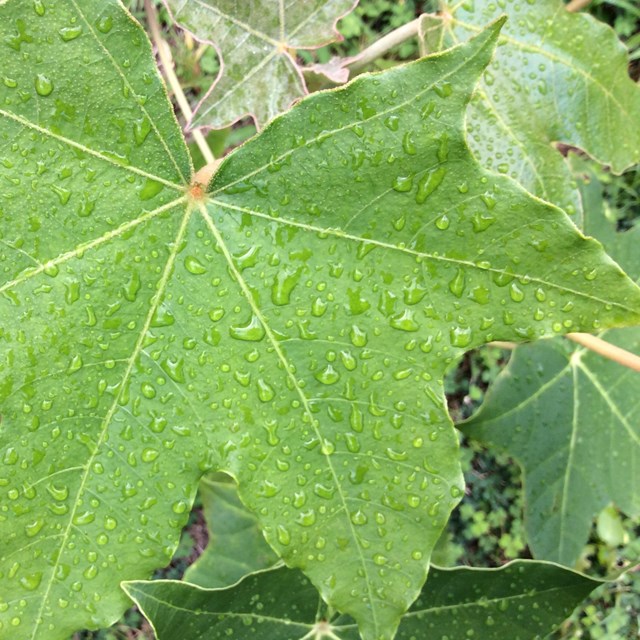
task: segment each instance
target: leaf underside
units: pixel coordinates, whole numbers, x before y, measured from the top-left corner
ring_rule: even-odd
[[[103,626],[117,619],[126,605],[119,581],[146,577],[172,556],[202,474],[217,468],[238,479],[242,500],[257,516],[268,541],[288,565],[302,568],[328,603],[354,616],[365,639],[389,638],[424,581],[431,551],[462,489],[456,436],[446,410],[441,380],[446,367],[465,350],[493,339],[523,339],[639,321],[640,293],[594,241],[584,239],[560,211],[531,198],[509,180],[482,172],[470,155],[463,139],[463,115],[475,82],[491,56],[499,24],[461,48],[379,75],[362,77],[341,90],[311,96],[225,160],[201,202],[187,196],[191,171],[187,150],[154,66],[147,37],[116,0],[51,0],[45,6],[11,0],[0,7],[0,142],[4,175],[0,193],[1,326],[0,527],[0,625],[17,639],[65,639],[77,628]]]
[[[598,585],[598,581],[549,563],[526,561],[516,561],[499,569],[431,569],[429,581],[418,599],[403,617],[396,636],[397,640],[431,637],[463,638],[480,637],[484,640],[533,640],[544,636],[569,615],[573,608]],[[246,638],[255,635],[272,640],[290,640],[306,638],[332,638],[336,640],[355,640],[359,638],[356,625],[348,616],[337,616],[329,621],[323,619],[323,611],[314,588],[300,572],[282,568],[251,575],[229,589],[208,590],[184,582],[172,581],[126,582],[124,588],[152,624],[159,640],[167,640],[185,636],[195,640],[213,640],[230,637]]]
[[[221,61],[221,71],[210,89],[196,108],[191,126],[223,128],[249,114],[259,128],[292,105],[293,101],[305,95],[307,91],[302,72],[296,61],[295,50],[318,48],[341,38],[335,27],[338,20],[354,9],[357,0],[296,0],[292,1],[254,0],[250,2],[237,2],[233,0],[164,0],[177,25],[189,31],[197,40],[214,45]]]
[[[525,521],[529,546],[537,557],[573,566],[583,552],[594,517],[611,501],[631,517],[640,514],[640,412],[640,374],[576,345],[558,339],[517,347],[507,367],[496,381],[480,410],[459,427],[465,434],[509,452],[522,466],[525,478]],[[602,241],[609,252],[636,278],[640,277],[640,228],[618,233],[604,215],[601,186],[591,175],[591,183],[582,192],[588,206],[584,228]],[[640,328],[604,331],[601,338],[633,353],[640,353]]]
[[[484,25],[502,15],[508,16],[494,59],[484,74],[468,113],[468,138],[472,151],[484,166],[512,177],[532,193],[563,208],[580,223],[582,208],[579,193],[568,166],[555,146],[558,142],[576,146],[619,173],[640,161],[640,88],[628,76],[628,52],[612,29],[585,13],[568,13],[562,0],[545,0],[499,3],[488,0],[476,0],[470,3],[440,0],[441,11],[447,15],[439,31],[430,19],[431,30],[426,30],[429,46],[441,48],[465,40],[482,29]]]

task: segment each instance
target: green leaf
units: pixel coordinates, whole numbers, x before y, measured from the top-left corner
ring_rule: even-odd
[[[462,119],[473,87],[492,53],[499,23],[463,47],[382,74],[361,77],[343,89],[310,96],[225,160],[203,198],[201,185],[189,186],[187,151],[158,79],[144,35],[116,1],[49,0],[45,6],[12,0],[0,7],[0,92],[3,173],[0,228],[2,234],[0,486],[3,494],[0,621],[16,640],[66,638],[74,629],[113,622],[125,606],[118,582],[147,576],[171,557],[203,473],[224,470],[238,480],[242,499],[256,514],[268,541],[290,566],[301,567],[331,605],[357,618],[364,639],[389,638],[424,581],[431,551],[462,491],[457,439],[446,410],[441,380],[446,367],[465,350],[492,339],[531,339],[565,331],[640,322],[640,292],[605,255],[597,242],[583,238],[561,211],[532,198],[511,181],[480,170],[464,143]]]
[[[536,557],[554,560],[570,566],[575,564],[587,541],[593,519],[611,500],[631,517],[640,514],[640,497],[636,489],[640,482],[637,460],[640,455],[640,405],[635,400],[640,394],[640,377],[635,372],[585,349],[560,339],[517,347],[507,367],[494,383],[479,411],[467,421],[457,426],[468,436],[505,450],[519,462],[525,474],[525,523],[529,545]],[[612,224],[604,218],[600,186],[591,175],[591,184],[583,194],[589,206],[585,226],[600,237],[614,257],[621,258],[633,276],[640,277],[639,229],[617,234]],[[634,353],[640,352],[640,328],[606,331],[600,335],[609,342]]]
[[[225,587],[234,583],[247,574],[272,566],[278,559],[265,541],[258,526],[257,518],[242,505],[237,494],[237,488],[231,480],[222,474],[203,476],[200,485],[200,495],[209,532],[209,542],[204,552],[185,572],[185,581],[208,588]]]
[[[227,126],[248,115],[252,117],[259,128],[289,107],[293,101],[305,95],[307,90],[301,69],[296,60],[295,50],[318,48],[342,38],[335,27],[338,20],[353,10],[358,0],[294,0],[286,3],[267,0],[254,0],[250,2],[237,2],[233,0],[200,0],[196,2],[181,0],[165,0],[166,5],[177,24],[191,33],[197,40],[214,46],[221,62],[221,72],[197,107],[190,126],[220,128]]]
[[[640,129],[635,125],[640,119],[640,88],[628,77],[628,52],[610,28],[586,14],[565,12],[563,0],[531,0],[507,3],[484,0],[469,2],[452,2],[440,0],[445,32],[441,42],[445,46],[465,40],[500,15],[508,16],[494,60],[485,73],[468,113],[468,141],[476,157],[487,167],[513,177],[532,193],[563,208],[569,213],[581,212],[580,198],[569,169],[554,145],[559,142],[579,147],[601,163],[609,165],[618,173],[640,161]]]
[[[535,556],[574,566],[587,541],[593,517],[612,500],[629,516],[640,514],[640,498],[636,489],[640,481],[636,460],[640,454],[640,405],[631,399],[640,395],[640,379],[634,372],[583,348],[572,348],[571,343],[555,340],[516,348],[507,368],[494,383],[479,411],[467,421],[457,426],[468,436],[506,451],[516,459],[523,469],[525,492],[525,526],[529,545]],[[633,352],[640,352],[640,329],[606,331],[601,337],[614,344]]]
[[[457,638],[478,637],[484,640],[532,640],[543,637],[567,617],[570,612],[601,582],[550,563],[526,561],[516,561],[497,569],[476,569],[461,567],[454,569],[432,568],[427,586],[400,623],[397,640],[428,637]],[[211,640],[230,637],[244,638],[255,635],[273,640],[316,639],[355,640],[359,637],[354,622],[346,616],[337,616],[327,621],[314,588],[300,572],[282,568],[251,575],[229,589],[208,590],[183,582],[173,581],[127,582],[123,587],[152,624],[159,640],[168,640],[186,635],[193,640]]]

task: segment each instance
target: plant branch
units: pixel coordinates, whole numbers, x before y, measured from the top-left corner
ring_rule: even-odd
[[[165,77],[173,93],[179,108],[186,120],[188,121],[192,118],[193,113],[174,70],[173,62],[169,46],[162,36],[156,10],[151,0],[144,0],[145,10],[153,42],[157,49],[159,57]],[[207,164],[213,163],[215,158],[204,136],[200,130],[194,129],[191,133],[195,142],[199,148]]]
[[[519,345],[515,342],[503,341],[492,341],[488,343],[487,342],[486,346],[504,349],[509,350],[513,350]]]
[[[570,12],[577,12],[587,7],[593,0],[571,0],[566,6],[566,10]]]
[[[618,363],[633,370],[640,372],[640,357],[595,336],[583,333],[570,333],[565,336],[574,342]]]
[[[347,65],[353,73],[361,70],[374,61],[382,56],[394,47],[419,34],[418,32],[420,17],[392,31],[365,49],[359,54],[349,61]]]

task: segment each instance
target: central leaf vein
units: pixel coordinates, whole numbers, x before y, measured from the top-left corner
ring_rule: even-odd
[[[263,327],[266,335],[283,367],[287,376],[300,399],[312,427],[318,438],[322,441],[322,435],[319,430],[310,406],[309,401],[292,372],[291,365],[274,333],[260,309],[255,302],[247,284],[234,263],[232,255],[204,205],[200,205],[200,211],[216,242],[223,254],[245,298]],[[358,554],[358,561],[364,573],[369,602],[374,602],[374,596],[367,566],[354,526],[349,516],[347,501],[329,455],[323,454],[328,468],[334,480],[339,498],[345,511],[345,518]],[[371,611],[374,627],[377,631],[379,626],[376,617],[376,609],[372,606]]]

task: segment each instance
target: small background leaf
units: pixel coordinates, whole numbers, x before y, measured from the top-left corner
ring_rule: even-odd
[[[187,570],[184,577],[185,581],[208,588],[225,587],[236,582],[247,574],[266,568],[274,564],[278,559],[264,539],[258,525],[256,517],[241,504],[235,483],[225,474],[211,474],[203,477],[200,483],[200,495],[209,532],[209,542],[203,554]]]
[[[515,561],[499,569],[446,569],[432,568],[428,582],[419,598],[402,618],[396,639],[403,640],[428,637],[457,639],[476,637],[486,640],[533,640],[543,637],[567,617],[570,613],[600,582],[550,563]],[[271,640],[298,640],[304,638],[331,638],[339,640],[354,640],[359,637],[355,625],[347,616],[338,616],[323,622],[323,606],[318,604],[313,587],[301,573],[284,568],[249,575],[237,585],[223,590],[207,590],[181,582],[171,581],[131,582],[122,585],[153,625],[159,640],[170,640],[186,633],[194,640],[215,640],[231,636],[243,639],[256,633]]]
[[[181,0],[164,0],[178,25],[190,31],[196,39],[214,46],[221,60],[221,71],[211,88],[197,107],[191,125],[218,128],[227,126],[247,115],[252,116],[259,128],[278,114],[286,110],[294,100],[308,93],[301,70],[296,61],[295,49],[314,49],[341,38],[335,27],[337,21],[355,8],[357,0],[296,0],[285,3],[268,0],[250,0],[239,2],[232,0],[200,0],[188,2]]]
[[[581,209],[579,193],[568,167],[554,145],[561,142],[583,149],[599,162],[610,166],[619,173],[640,161],[640,128],[635,125],[640,119],[640,88],[628,77],[628,52],[609,27],[584,14],[566,12],[562,0],[543,0],[500,3],[489,0],[456,3],[441,0],[439,4],[445,16],[443,38],[430,38],[429,45],[447,46],[464,40],[500,15],[508,16],[494,60],[486,71],[468,113],[468,139],[475,156],[487,167],[511,176],[532,193],[563,208],[579,222]]]

